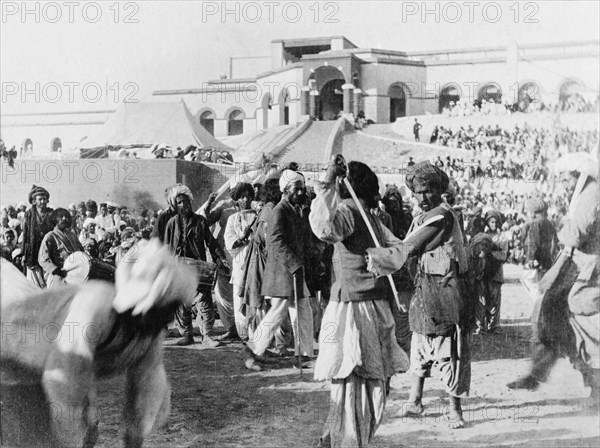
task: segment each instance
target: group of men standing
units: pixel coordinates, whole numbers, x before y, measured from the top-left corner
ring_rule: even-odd
[[[452,207],[452,181],[442,169],[425,161],[408,166],[405,180],[423,213],[417,216],[401,238],[384,225],[377,210],[381,198],[378,178],[366,164],[336,158],[330,165],[323,182],[317,184],[312,202],[308,200],[304,175],[288,168],[270,186],[279,190],[267,213],[251,209],[255,194],[252,185],[241,183],[231,188],[231,198],[214,205],[214,194],[200,213],[194,213],[192,191],[179,183],[165,190],[169,208],[158,216],[153,232],[178,258],[206,262],[208,251],[217,268],[215,301],[226,332],[218,338],[211,335],[215,319],[211,288],[198,288],[195,304],[203,347],[217,347],[222,340],[242,338],[245,367],[259,371],[272,343],[289,315],[296,342],[296,354],[309,361],[314,357],[314,319],[310,296],[315,294],[309,283],[311,237],[333,248],[328,304],[322,317],[322,328],[329,330],[320,341],[314,379],[331,381],[330,413],[319,446],[366,446],[381,423],[392,375],[398,372],[411,372],[411,393],[395,417],[409,417],[424,413],[423,397],[425,380],[434,370],[442,381],[451,404],[447,416],[451,429],[465,426],[460,400],[469,395],[471,375],[471,332],[495,331],[499,325],[503,271],[507,245],[501,234],[502,215],[492,210],[465,228],[462,215]],[[590,401],[597,407],[600,390],[599,326],[600,212],[597,168],[586,154],[572,154],[556,162],[556,172],[572,202],[557,238],[563,248],[554,260],[557,236],[544,214],[546,204],[534,198],[528,204],[532,219],[527,225],[529,268],[536,273],[534,321],[538,339],[530,372],[507,386],[514,389],[535,389],[546,377],[559,356],[569,356],[592,390]],[[29,279],[37,283],[41,274],[38,252],[47,239],[48,263],[52,262],[51,252],[63,253],[68,245],[77,246],[78,240],[68,234],[71,225],[68,210],[47,208],[49,192],[34,185],[29,198],[32,207],[25,214],[23,243]],[[250,236],[260,231],[265,254],[258,292],[269,304],[250,326],[244,284],[253,245]],[[182,345],[193,344],[192,309],[181,305],[175,314]],[[410,291],[407,314],[402,312],[395,289]],[[408,270],[412,281],[404,287],[389,276]],[[405,344],[397,336],[396,326],[410,327],[410,341]],[[52,264],[52,276],[63,276],[60,265]]]
[[[424,213],[416,217],[402,241],[384,225],[375,210],[380,199],[378,178],[367,165],[338,158],[329,168],[325,180],[317,185],[312,203],[307,207],[305,177],[295,170],[284,170],[278,182],[283,198],[271,209],[265,231],[266,259],[260,292],[270,303],[268,310],[250,331],[244,319],[238,279],[227,277],[240,261],[240,248],[245,247],[258,216],[250,210],[251,192],[241,193],[212,207],[214,195],[201,216],[191,212],[191,191],[180,184],[167,190],[170,209],[160,216],[155,229],[176,256],[204,258],[207,247],[214,261],[222,267],[215,287],[217,307],[227,330],[224,339],[239,336],[245,339],[245,366],[256,371],[289,312],[297,342],[296,353],[313,358],[313,317],[306,280],[306,252],[310,235],[333,247],[331,298],[322,318],[323,328],[335,328],[334,334],[320,342],[314,378],[332,381],[330,414],[320,446],[366,446],[381,421],[392,374],[409,370],[412,377],[410,396],[396,417],[422,414],[424,381],[435,369],[445,386],[451,405],[447,416],[452,429],[465,426],[460,400],[469,394],[471,373],[470,335],[481,331],[494,332],[499,324],[504,262],[507,257],[507,241],[501,236],[502,215],[492,210],[466,228],[474,233],[468,240],[461,214],[451,207],[451,181],[442,169],[424,161],[407,168],[406,183]],[[557,237],[544,214],[546,204],[534,198],[528,205],[532,219],[527,223],[529,267],[543,278],[539,284],[533,325],[541,329],[531,374],[508,385],[512,387],[533,389],[544,380],[557,357],[568,354],[592,388],[592,397],[597,403],[599,390],[598,333],[598,262],[600,253],[597,236],[600,225],[596,173],[588,170],[581,156],[573,156],[571,163],[557,163],[572,199],[571,210],[558,237],[564,248],[552,266]],[[412,333],[408,355],[396,339],[395,325],[403,325],[387,277],[411,265],[413,282],[407,322]],[[219,342],[210,339],[212,299],[205,294],[198,304],[203,342],[213,347]],[[181,344],[192,343],[189,310],[181,310],[177,317],[183,336]],[[569,338],[557,338],[551,327],[558,321]],[[215,238],[208,228],[215,224]]]

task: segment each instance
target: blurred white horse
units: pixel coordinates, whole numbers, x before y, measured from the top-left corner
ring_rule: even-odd
[[[163,343],[166,325],[173,318],[173,312],[180,303],[190,306],[196,291],[195,273],[193,269],[179,263],[157,239],[140,244],[138,251],[117,267],[115,284],[95,281],[52,289],[39,289],[28,281],[15,267],[1,259],[1,294],[2,342],[0,346],[3,380],[16,384],[38,384],[39,402],[68,412],[51,412],[50,421],[53,443],[62,446],[93,446],[97,438],[98,413],[94,403],[96,380],[122,373],[127,374],[123,416],[125,447],[139,447],[151,430],[165,421],[170,409],[170,388],[163,363]]]

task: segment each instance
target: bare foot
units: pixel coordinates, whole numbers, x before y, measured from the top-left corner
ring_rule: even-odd
[[[424,410],[424,406],[420,403],[410,402],[403,402],[400,409],[397,413],[392,416],[392,418],[401,418],[415,416],[422,414]]]
[[[457,429],[464,428],[466,424],[462,414],[462,410],[451,409],[446,416],[448,421],[448,425],[450,429]]]
[[[256,363],[256,362],[253,358],[249,358],[245,360],[245,367],[250,370],[257,371],[261,371],[262,369],[260,365]]]
[[[244,360],[245,367],[249,370],[257,371],[261,371],[262,369],[260,365],[256,362],[256,357],[252,351],[246,346],[244,346],[242,350],[242,352]]]

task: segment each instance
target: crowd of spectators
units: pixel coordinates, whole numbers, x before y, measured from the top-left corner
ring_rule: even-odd
[[[475,130],[470,124],[466,128],[462,125],[457,132],[445,126],[434,127],[429,143],[470,151],[474,155],[467,161],[447,156],[445,163],[440,160],[435,161],[436,165],[443,164],[446,168],[450,167],[450,174],[456,178],[475,178],[514,179],[535,182],[547,180],[547,166],[564,154],[577,151],[593,152],[597,150],[600,139],[599,130],[574,130],[566,127],[545,129],[531,127],[526,124],[521,126],[517,125],[512,129],[503,129],[498,125],[481,126]]]
[[[141,238],[149,239],[156,219],[160,212],[143,207],[131,212],[127,207],[110,201],[99,204],[92,199],[88,200],[70,204],[67,209],[69,211],[71,224],[70,228],[77,237],[82,247],[88,255],[114,265],[120,252],[125,251]],[[24,237],[23,232],[25,225],[25,213],[28,207],[22,202],[15,205],[2,206],[0,213],[0,229],[2,257],[12,262],[22,270],[24,253],[22,247]]]
[[[563,112],[572,113],[587,113],[598,112],[600,109],[600,97],[598,97],[592,102],[579,93],[574,93],[560,98],[558,102],[554,103],[547,103],[537,98],[524,94],[517,102],[511,103],[492,98],[486,99],[477,99],[473,101],[469,101],[464,98],[460,98],[455,101],[449,101],[447,106],[443,107],[441,112],[444,117],[458,117],[480,115],[508,115],[515,112],[524,112],[528,113],[540,111],[547,111],[553,113]]]

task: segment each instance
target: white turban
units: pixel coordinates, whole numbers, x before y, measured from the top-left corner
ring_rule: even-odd
[[[592,155],[586,152],[576,152],[567,154],[559,158],[554,165],[554,171],[556,175],[566,172],[578,172],[594,178],[598,178],[598,163]]]
[[[190,202],[193,202],[193,195],[190,189],[186,186],[181,184],[177,184],[170,188],[168,195],[168,202],[171,207],[175,210],[177,209],[176,202],[176,197],[180,195],[185,195],[189,198]]]
[[[87,218],[86,218],[83,224],[83,227],[87,229],[91,223],[92,224],[97,225],[97,224],[94,218],[89,217]]]
[[[279,182],[280,192],[284,192],[287,186],[294,183],[299,180],[304,181],[304,177],[301,173],[291,170],[285,169],[281,175]]]

